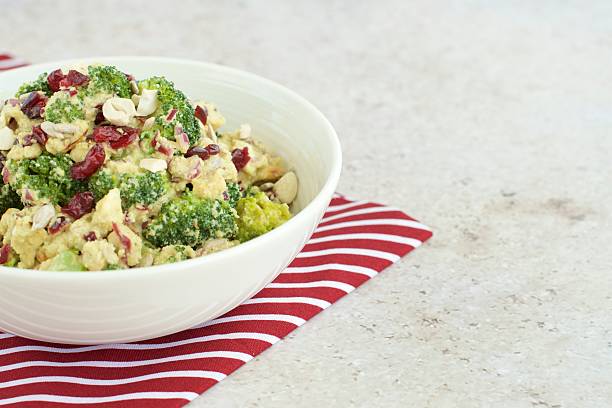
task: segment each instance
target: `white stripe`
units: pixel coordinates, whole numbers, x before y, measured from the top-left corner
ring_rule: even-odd
[[[205,327],[213,325],[231,322],[242,321],[250,321],[252,320],[263,321],[267,320],[272,321],[281,321],[291,323],[297,326],[300,326],[305,323],[305,320],[296,316],[280,314],[247,314],[245,315],[238,315],[215,319],[211,321],[206,322],[200,325],[196,326],[196,328]]]
[[[178,378],[205,378],[220,381],[224,379],[226,375],[220,372],[199,370],[192,370],[188,371],[168,371],[128,378],[114,379],[97,379],[66,376],[45,376],[26,378],[0,383],[0,388],[6,388],[30,384],[50,382],[68,383],[75,384],[99,386],[109,386],[134,383],[153,379]]]
[[[366,201],[354,201],[356,202],[351,202],[343,204],[336,205],[332,205],[328,206],[326,212],[333,212],[343,210],[349,208],[350,208],[361,205],[368,204],[368,202]]]
[[[15,335],[8,333],[0,333],[0,339],[10,338],[15,337]]]
[[[341,290],[347,293],[352,291],[356,288],[349,284],[343,282],[324,280],[320,281],[291,283],[271,283],[265,287],[268,289],[282,289],[305,288],[318,288],[322,287],[333,288]]]
[[[27,63],[23,60],[15,58],[12,58],[4,60],[0,60],[0,69],[5,69],[13,67],[20,65],[26,64]]]
[[[377,207],[371,207],[354,210],[341,213],[326,217],[323,218],[321,222],[323,223],[325,222],[352,216],[357,215],[369,214],[373,213],[402,211],[394,207],[379,206]]]
[[[254,304],[277,303],[297,303],[314,305],[324,309],[330,306],[330,303],[324,300],[314,298],[306,297],[279,297],[275,298],[252,298],[242,303],[245,304]]]
[[[421,245],[422,241],[416,239],[389,234],[367,233],[355,233],[351,234],[343,234],[326,236],[312,239],[306,244],[313,244],[333,241],[356,240],[375,240],[399,243],[409,245],[415,248]]]
[[[376,270],[369,268],[356,265],[334,263],[324,264],[312,266],[300,267],[287,267],[283,273],[307,273],[324,271],[331,270],[338,270],[365,275],[371,277],[373,277],[379,273]]]
[[[304,251],[299,253],[295,258],[308,258],[329,255],[343,254],[354,255],[359,255],[377,258],[384,259],[394,262],[400,259],[400,256],[387,252],[382,251],[358,248],[334,248],[332,249],[328,249],[316,251]]]
[[[139,393],[124,394],[105,397],[78,397],[58,395],[40,394],[26,395],[0,400],[0,405],[5,405],[23,402],[51,402],[73,404],[92,404],[108,402],[132,400],[145,399],[182,399],[190,401],[198,397],[198,394],[191,392],[143,392]]]
[[[148,360],[124,361],[87,361],[65,362],[43,361],[29,361],[0,366],[0,372],[8,371],[26,367],[94,367],[115,368],[134,367],[151,365],[169,362],[207,358],[227,358],[239,360],[246,362],[252,359],[251,355],[239,352],[223,351],[212,351],[174,356]]]
[[[359,226],[382,225],[387,225],[402,226],[429,231],[431,231],[430,228],[418,222],[410,220],[400,219],[372,219],[370,220],[363,220],[351,221],[323,226],[316,229],[315,232],[320,232],[337,229],[349,227]]]
[[[163,343],[139,344],[109,344],[101,345],[66,348],[42,346],[21,346],[5,349],[0,349],[0,356],[14,353],[30,351],[39,351],[63,354],[67,354],[109,349],[114,350],[142,350],[161,349],[195,343],[219,340],[236,339],[252,339],[264,341],[273,344],[280,340],[278,337],[261,333],[234,333],[213,335],[197,337],[178,341]]]

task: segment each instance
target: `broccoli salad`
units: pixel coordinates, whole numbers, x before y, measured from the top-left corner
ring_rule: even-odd
[[[164,264],[201,256],[237,245],[274,229],[292,216],[289,207],[297,193],[297,179],[280,158],[268,152],[263,145],[252,137],[250,126],[246,124],[231,132],[221,131],[225,119],[213,104],[203,101],[192,102],[165,77],[154,77],[138,80],[114,67],[95,64],[54,70],[20,86],[14,97],[0,105],[0,166],[2,177],[0,192],[0,265],[43,270],[70,271],[97,271]]]

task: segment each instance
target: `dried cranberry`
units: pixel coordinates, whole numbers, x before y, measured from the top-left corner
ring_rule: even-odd
[[[46,104],[48,99],[44,94],[34,91],[29,94],[25,99],[22,104],[21,109],[26,116],[31,119],[40,118],[42,111]]]
[[[61,210],[63,213],[68,215],[75,219],[79,219],[84,215],[92,211],[94,204],[94,197],[93,193],[88,191],[75,194],[75,195],[66,206],[62,207]]]
[[[130,252],[132,244],[130,238],[123,234],[121,232],[119,229],[118,224],[117,224],[113,222],[112,227],[114,231],[117,235],[122,245],[122,246],[126,248],[126,252]]]
[[[204,147],[200,146],[195,146],[188,149],[189,150],[185,153],[185,157],[190,157],[196,155],[202,159],[202,160],[206,160],[210,157],[210,153]]]
[[[230,197],[227,191],[224,191],[223,194],[223,198],[225,201],[229,201]]]
[[[201,159],[205,161],[211,156],[219,153],[221,148],[216,144],[209,144],[208,146],[204,147],[199,146],[195,146],[191,148],[185,153],[185,157],[190,157],[196,155]]]
[[[46,143],[48,139],[48,135],[43,131],[40,125],[38,126],[33,127],[31,136],[43,147]]]
[[[49,74],[47,78],[47,80],[49,87],[51,91],[56,92],[60,90],[60,82],[64,79],[64,75],[60,69],[57,69]]]
[[[11,250],[11,246],[8,244],[4,244],[0,250],[0,264],[4,264],[8,262]]]
[[[117,127],[113,126],[101,126],[94,129],[93,133],[93,137],[96,142],[101,143],[105,142],[116,141],[120,139],[124,135],[119,132]]]
[[[95,232],[94,231],[90,231],[83,236],[84,240],[89,242],[90,241],[95,241],[97,238],[97,236]]]
[[[232,152],[232,160],[238,172],[246,166],[250,160],[249,152],[248,147],[244,147],[241,149],[236,148]]]
[[[87,84],[89,81],[89,77],[75,70],[70,70],[68,74],[67,74],[65,78],[65,82],[67,83],[66,87],[74,86],[75,87],[81,86]]]
[[[93,136],[94,140],[99,143],[108,142],[113,149],[119,149],[127,146],[136,140],[140,132],[138,129],[129,127],[100,126],[94,129]]]
[[[124,131],[120,139],[114,141],[110,141],[111,148],[115,149],[119,149],[127,146],[134,142],[137,139],[140,132],[138,129],[128,127],[124,127],[120,129]]]
[[[207,109],[197,105],[195,109],[195,114],[196,118],[200,120],[201,124],[205,126],[207,123],[207,116],[208,114]]]
[[[84,160],[76,163],[71,168],[71,177],[76,180],[82,180],[86,179],[95,173],[104,163],[106,156],[104,149],[101,144],[95,144],[88,152]]]
[[[68,224],[68,220],[64,217],[60,215],[48,229],[48,232],[53,235],[58,233]]]
[[[210,155],[215,155],[220,153],[220,149],[219,145],[215,144],[209,144],[206,148]]]
[[[98,125],[102,123],[106,120],[101,109],[97,112],[94,122],[95,125]]]

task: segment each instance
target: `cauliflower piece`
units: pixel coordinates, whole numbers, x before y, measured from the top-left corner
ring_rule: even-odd
[[[98,226],[106,232],[113,230],[113,223],[122,224],[124,216],[121,205],[120,189],[114,188],[109,191],[96,205],[95,211],[93,214],[93,223]]]
[[[209,198],[214,199],[223,197],[223,193],[227,190],[226,182],[219,171],[216,172],[202,175],[193,180],[192,179],[193,193],[196,197],[203,198]]]
[[[181,180],[192,180],[201,174],[201,170],[202,166],[200,158],[196,156],[192,156],[187,158],[181,156],[177,156],[172,159],[169,166],[169,171],[172,176]]]
[[[203,246],[196,251],[196,256],[201,256],[209,254],[230,248],[239,244],[241,242],[237,240],[230,240],[223,238],[218,239],[213,239],[205,242]]]
[[[7,154],[7,158],[12,160],[33,159],[39,157],[42,153],[42,147],[37,143],[27,146],[22,146],[17,144],[13,146]]]
[[[13,208],[8,208],[5,212],[0,219],[0,235],[6,237],[8,234],[10,239],[10,232],[12,231],[17,219],[18,213],[19,215],[20,210]],[[9,242],[6,239],[4,242],[5,243]]]
[[[54,134],[50,134],[46,144],[45,145],[45,149],[50,153],[55,155],[66,152],[78,141],[85,136],[89,128],[89,123],[86,121],[81,119],[77,119],[69,125],[73,131],[69,133]]]
[[[108,241],[113,244],[119,257],[126,262],[128,266],[134,266],[138,264],[142,256],[142,239],[126,226],[118,223],[113,223],[113,232],[107,236]]]
[[[82,252],[82,262],[87,269],[91,271],[96,271],[103,270],[110,264],[119,264],[119,258],[115,252],[115,247],[105,239],[102,240],[99,240],[87,242],[83,245]]]
[[[72,149],[69,154],[71,159],[75,162],[80,162],[84,160],[86,156],[86,155],[92,146],[91,145],[91,144],[85,141],[81,141],[81,142],[76,143]]]
[[[32,220],[31,216],[25,215],[17,219],[11,233],[10,244],[13,250],[19,255],[20,259],[18,266],[22,268],[32,268],[36,262],[36,253],[39,247],[43,245],[48,235],[46,229],[40,229],[32,230],[31,222]]]
[[[155,255],[154,260],[154,264],[157,265],[176,262],[188,259],[195,257],[195,251],[191,247],[182,245],[170,245],[164,247]]]

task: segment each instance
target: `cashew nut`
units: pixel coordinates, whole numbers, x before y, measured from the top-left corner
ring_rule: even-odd
[[[63,139],[66,137],[75,135],[80,129],[79,127],[73,124],[57,123],[46,121],[41,123],[41,129],[48,135],[59,139]]]
[[[14,144],[16,138],[12,129],[8,127],[5,127],[0,129],[0,150],[9,150]]]
[[[137,82],[135,80],[131,80],[130,83],[131,89],[134,94],[138,94],[139,92],[139,88]]]
[[[251,135],[251,128],[249,124],[243,124],[240,126],[239,135],[240,139],[245,140],[249,139]]]
[[[103,104],[102,111],[105,118],[111,123],[118,126],[126,126],[135,115],[136,111],[133,101],[131,99],[114,97],[109,99]]]
[[[278,199],[283,203],[290,204],[295,198],[297,194],[298,182],[296,175],[292,172],[288,172],[280,178],[274,185],[272,190]]]
[[[136,116],[147,116],[151,114],[157,110],[157,90],[143,89],[142,93],[140,96],[136,112]]]
[[[151,128],[152,128],[155,122],[155,117],[151,117],[147,119],[146,119],[144,123],[143,122],[142,130],[147,130]]]
[[[51,204],[45,204],[37,210],[37,212],[33,215],[32,222],[32,230],[41,229],[46,227],[55,215],[55,207]]]
[[[141,160],[140,161],[139,166],[142,168],[154,173],[157,172],[166,170],[167,166],[167,162],[165,160],[152,158],[146,158]]]

